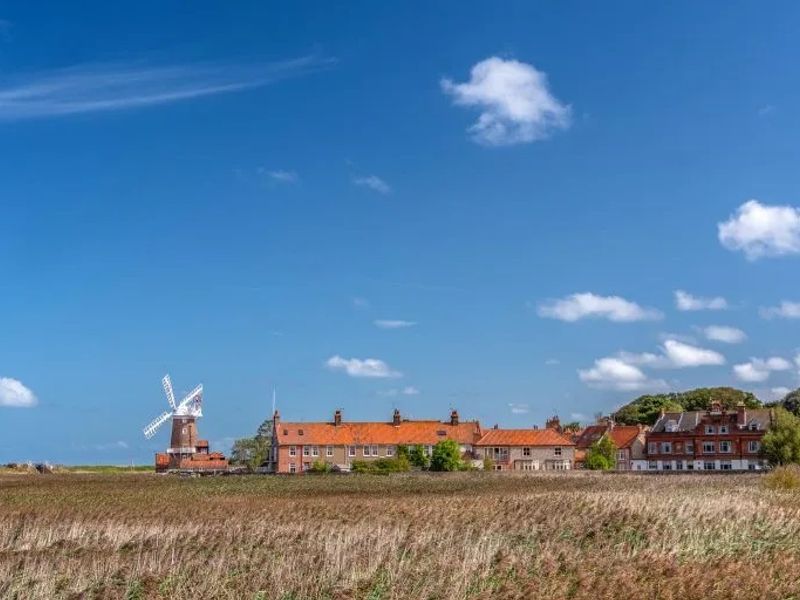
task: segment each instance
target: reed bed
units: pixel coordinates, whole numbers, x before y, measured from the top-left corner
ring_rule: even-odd
[[[623,475],[583,473],[529,474],[455,473],[383,476],[225,477],[189,479],[150,475],[60,475],[0,476],[0,598],[126,598],[299,600],[304,599],[411,599],[450,600],[500,598],[786,599],[800,596],[800,493],[766,489],[759,475]]]

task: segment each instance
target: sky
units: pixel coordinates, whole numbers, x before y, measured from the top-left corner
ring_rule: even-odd
[[[410,418],[447,418],[452,407],[488,426],[529,427],[556,413],[564,420],[590,421],[641,394],[722,385],[738,386],[769,401],[800,385],[800,183],[797,165],[800,158],[800,4],[777,1],[766,12],[758,2],[503,2],[419,2],[193,3],[144,1],[135,3],[0,3],[0,462],[29,460],[68,463],[147,463],[168,444],[168,427],[146,441],[141,429],[168,407],[159,380],[169,372],[178,396],[204,383],[203,437],[224,451],[235,438],[250,435],[271,412],[273,388],[283,419],[324,420],[341,408],[347,420],[389,419],[394,407]]]

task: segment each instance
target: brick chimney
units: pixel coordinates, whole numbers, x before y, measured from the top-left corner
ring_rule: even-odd
[[[399,426],[401,423],[401,416],[400,411],[396,408],[395,408],[393,413],[393,417],[392,422],[394,426]]]
[[[334,425],[337,426],[341,425],[342,415],[342,411],[339,409],[337,409],[334,414]]]
[[[273,417],[273,421],[274,425],[277,425],[280,421],[280,415],[278,410],[276,409],[274,412]]]
[[[737,425],[741,427],[746,426],[747,422],[747,416],[745,404],[741,401],[737,406]]]
[[[459,424],[459,415],[457,411],[458,410],[453,409],[451,412],[450,417],[450,424],[453,426],[458,426]]]

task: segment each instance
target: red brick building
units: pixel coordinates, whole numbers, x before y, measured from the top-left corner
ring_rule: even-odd
[[[721,471],[760,470],[766,466],[766,461],[761,458],[761,439],[774,421],[774,413],[769,409],[748,409],[742,404],[734,410],[726,410],[718,403],[714,403],[708,411],[671,412],[663,413],[646,437],[646,448],[647,470],[653,471],[690,470]]]
[[[584,464],[586,453],[590,446],[607,434],[616,448],[616,470],[621,471],[638,470],[643,466],[645,458],[645,429],[640,426],[617,425],[612,419],[605,419],[600,423],[586,427],[579,435],[576,441],[576,468],[582,468]]]

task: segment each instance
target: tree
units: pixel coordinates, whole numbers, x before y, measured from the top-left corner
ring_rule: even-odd
[[[587,469],[594,470],[611,470],[615,468],[616,464],[616,455],[617,449],[613,442],[608,435],[603,435],[600,439],[594,442],[586,451],[585,465]]]
[[[762,439],[762,454],[773,465],[782,465],[794,463],[800,463],[800,418],[783,408],[775,408],[775,420],[769,430]]]
[[[797,389],[786,394],[779,402],[769,405],[772,406],[779,406],[783,408],[797,416],[800,416],[800,389]]]
[[[231,464],[245,466],[250,470],[254,470],[260,466],[266,461],[270,454],[272,443],[273,422],[272,419],[266,419],[258,428],[255,436],[251,438],[242,438],[235,441],[232,448],[230,460]]]
[[[418,444],[414,446],[411,450],[409,454],[409,458],[411,465],[420,468],[424,469],[428,468],[429,464],[429,459],[424,450],[423,446]]]
[[[430,463],[430,469],[433,471],[454,471],[461,470],[463,464],[461,458],[461,454],[459,444],[454,440],[449,439],[440,441],[434,446]]]
[[[409,450],[407,445],[402,444],[396,447],[396,456],[399,460],[401,458],[407,460],[405,461],[410,461],[410,455]]]
[[[759,408],[763,406],[757,397],[752,393],[729,387],[717,387],[713,388],[699,388],[683,392],[640,396],[618,410],[613,416],[618,423],[629,425],[641,424],[646,425],[653,425],[660,415],[662,410],[666,412],[697,411],[707,410],[713,401],[719,402],[726,409],[735,409],[738,404],[742,403],[748,408]]]

